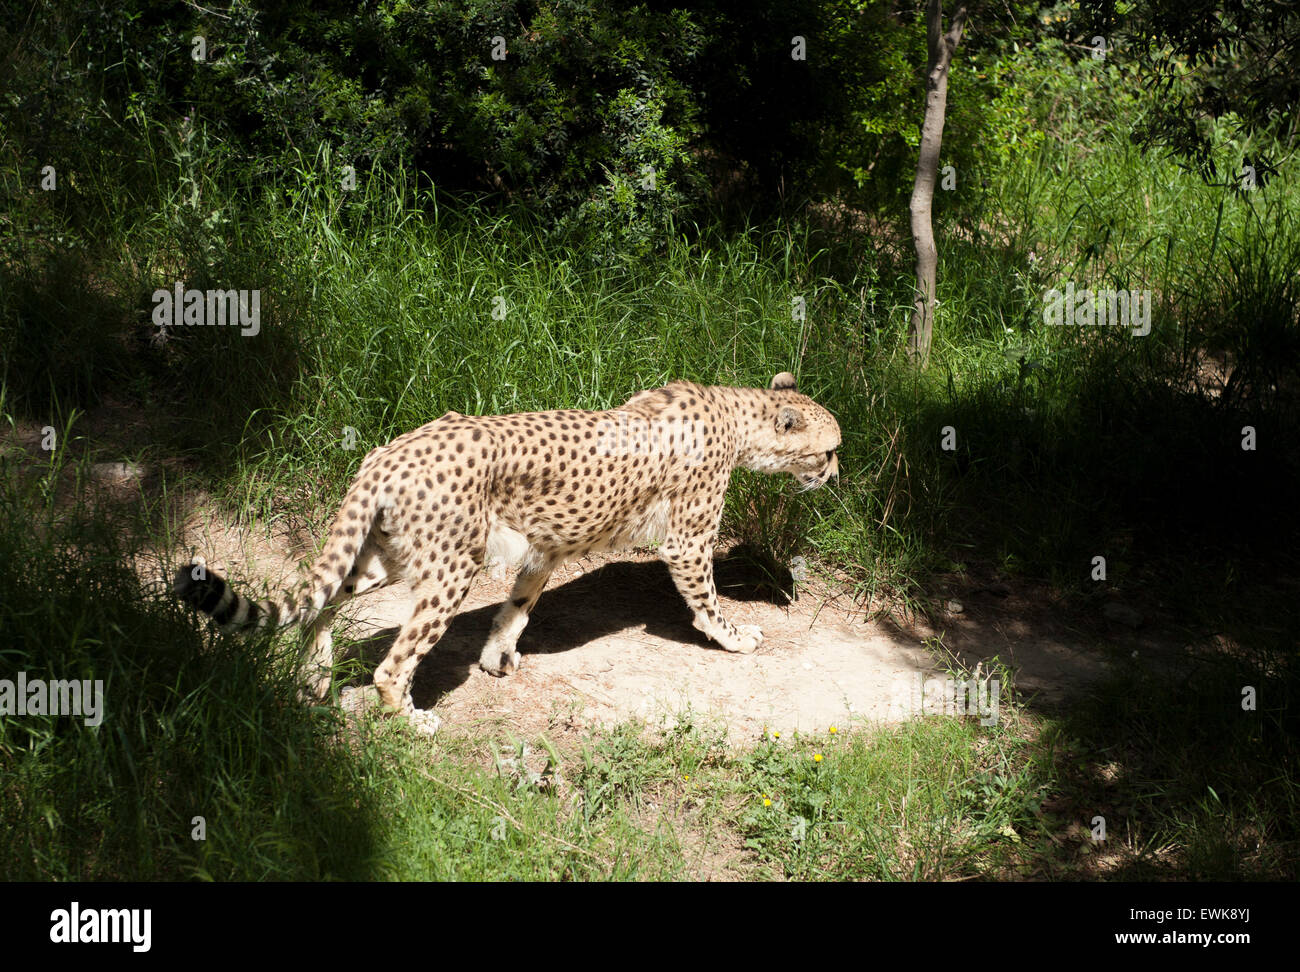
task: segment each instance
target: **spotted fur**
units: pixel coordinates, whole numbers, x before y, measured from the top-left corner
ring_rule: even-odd
[[[403,577],[411,588],[413,611],[373,677],[382,702],[430,730],[437,720],[413,707],[410,691],[414,671],[456,614],[478,569],[489,559],[521,564],[513,590],[495,618],[479,665],[498,677],[513,672],[521,662],[516,643],[554,567],[594,550],[619,548],[653,539],[700,631],[731,652],[752,653],[763,638],[758,627],[733,625],[721,614],[712,573],[712,556],[730,473],[737,465],[768,473],[791,473],[806,488],[816,488],[838,473],[839,426],[829,412],[796,390],[793,376],[782,372],[767,389],[704,387],[683,381],[636,394],[622,407],[606,411],[567,410],[478,417],[449,413],[368,453],[331,527],[327,542],[301,592],[277,600],[249,601],[212,573],[183,567],[173,584],[177,595],[228,629],[305,624],[314,644],[310,660],[311,691],[320,698],[327,694],[332,660],[330,624],[343,600]]]

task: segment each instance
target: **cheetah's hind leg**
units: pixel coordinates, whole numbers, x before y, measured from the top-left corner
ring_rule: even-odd
[[[527,565],[520,571],[510,595],[497,614],[480,657],[480,666],[484,671],[497,676],[504,676],[517,670],[521,662],[521,656],[516,648],[520,636],[556,565],[556,560],[549,559],[537,566]]]
[[[306,683],[304,700],[310,702],[323,700],[328,696],[333,662],[332,623],[340,607],[350,598],[393,583],[400,574],[385,541],[382,531],[374,530],[366,540],[353,566],[335,595],[305,630],[305,643],[309,648],[304,664]]]
[[[457,612],[470,587],[479,565],[475,558],[465,554],[453,558],[443,567],[444,580],[426,576],[412,583],[413,613],[401,629],[391,649],[375,671],[374,684],[382,702],[393,714],[407,717],[415,728],[428,735],[436,732],[439,720],[431,711],[416,709],[410,692],[415,671],[423,658],[436,644]]]

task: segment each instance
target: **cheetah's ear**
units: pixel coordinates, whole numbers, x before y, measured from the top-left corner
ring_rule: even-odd
[[[782,372],[774,376],[769,387],[772,390],[796,390],[796,381],[793,375],[788,372]]]
[[[800,410],[792,406],[786,405],[779,410],[775,423],[776,430],[781,433],[796,431],[803,428],[805,423],[804,416]]]

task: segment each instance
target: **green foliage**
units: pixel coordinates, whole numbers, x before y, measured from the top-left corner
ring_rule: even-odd
[[[803,190],[820,197],[835,192],[847,203],[904,225],[913,183],[926,95],[927,42],[924,7],[902,8],[890,3],[831,3],[818,6],[818,20],[824,20],[817,47],[822,75],[817,82],[837,92],[833,103],[807,116],[825,132],[817,177],[803,184]],[[954,168],[961,191],[937,193],[937,210],[948,210],[964,221],[982,217],[987,199],[981,188],[997,168],[997,154],[1015,150],[1025,134],[1025,105],[1003,65],[1040,31],[1036,4],[1019,2],[1007,4],[968,3],[968,26],[951,65],[941,164]],[[945,30],[957,5],[945,4]]]
[[[915,12],[897,12],[891,3],[808,0],[659,8],[633,2],[545,4],[451,0],[428,3],[235,3],[225,7],[131,1],[106,7],[86,0],[61,0],[42,18],[15,18],[0,34],[0,45],[11,51],[0,118],[21,159],[25,185],[45,163],[119,183],[126,193],[149,194],[151,139],[177,132],[205,131],[209,161],[250,188],[292,175],[300,159],[328,151],[340,180],[347,165],[362,173],[404,168],[445,192],[470,194],[533,213],[548,230],[593,243],[587,251],[599,263],[655,249],[714,204],[729,212],[763,213],[780,204],[841,193],[856,205],[894,205],[908,193],[924,93],[925,31]],[[987,104],[998,89],[996,73],[966,71],[954,89],[949,162],[973,172],[976,146],[988,140]],[[1025,32],[1014,7],[989,11],[991,30],[974,33],[961,54],[984,60]],[[104,171],[109,160],[125,169],[114,180]]]
[[[1126,62],[1153,94],[1150,113],[1134,135],[1145,145],[1170,149],[1209,181],[1219,181],[1225,172],[1214,156],[1216,127],[1227,122],[1240,136],[1271,137],[1290,148],[1300,136],[1300,79],[1286,67],[1300,62],[1300,10],[1291,0],[1207,0],[1127,2],[1116,0],[1079,0],[1080,13],[1092,32],[1100,31],[1119,52],[1110,54]],[[1235,178],[1240,160],[1232,159],[1225,175],[1229,179]],[[1257,169],[1272,169],[1267,157],[1254,156]]]
[[[447,188],[494,194],[532,208],[560,227],[599,232],[635,246],[663,238],[670,217],[701,190],[686,148],[698,135],[698,97],[679,77],[698,52],[700,38],[687,12],[652,13],[642,6],[569,3],[545,7],[464,0],[426,4],[232,4],[227,8],[134,2],[105,6],[68,0],[38,19],[8,19],[0,43],[14,54],[1,107],[7,135],[21,148],[28,186],[41,163],[79,171],[125,155],[128,169],[151,133],[131,121],[207,131],[211,159],[238,158],[240,177],[248,186],[291,173],[298,159],[328,148],[337,165],[364,171],[409,167]],[[111,125],[89,124],[96,115],[112,119]]]

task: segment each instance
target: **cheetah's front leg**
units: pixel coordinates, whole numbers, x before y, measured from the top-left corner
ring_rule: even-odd
[[[734,625],[723,616],[717,597],[713,574],[712,539],[694,538],[687,541],[666,541],[661,549],[660,554],[667,564],[675,584],[694,615],[693,626],[727,650],[739,653],[753,653],[764,638],[761,629],[751,625]]]

